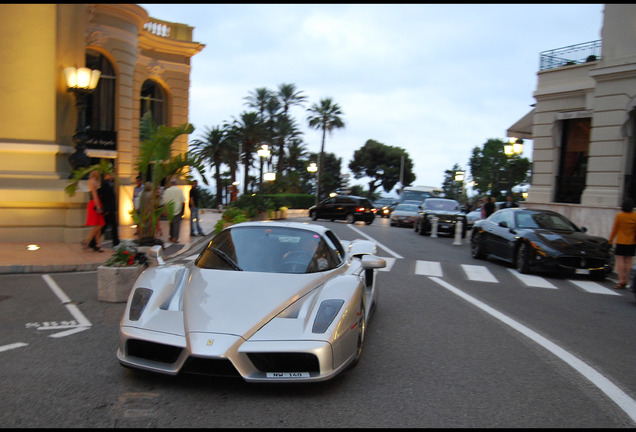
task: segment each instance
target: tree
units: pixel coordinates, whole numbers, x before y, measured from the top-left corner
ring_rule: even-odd
[[[400,179],[401,172],[402,158],[404,155],[404,183],[409,184],[416,178],[411,169],[413,165],[405,150],[401,148],[386,145],[371,139],[369,139],[361,149],[354,151],[354,156],[349,164],[349,168],[357,179],[367,177],[371,179],[368,183],[369,187],[368,196],[371,197],[377,188],[382,187],[387,194],[393,189]]]
[[[445,175],[444,180],[442,186],[446,198],[450,199],[454,199],[460,202],[466,202],[467,199],[464,188],[464,180],[458,181],[456,179],[456,175],[457,171],[464,171],[458,164],[454,164],[451,170],[445,170]]]
[[[310,114],[307,118],[309,126],[318,130],[322,130],[322,135],[320,155],[318,162],[318,167],[316,187],[316,203],[321,199],[321,174],[324,165],[323,161],[325,141],[327,132],[332,133],[334,129],[340,128],[344,128],[345,124],[341,118],[343,113],[339,105],[334,103],[331,98],[324,98],[319,103],[313,105],[307,110]]]
[[[469,163],[474,184],[473,189],[478,191],[481,194],[487,194],[489,191],[491,196],[499,197],[502,190],[510,189],[515,185],[526,182],[530,167],[530,163],[529,159],[517,155],[509,157],[505,154],[504,149],[505,142],[499,139],[489,139],[482,148],[474,147]]]
[[[214,170],[214,176],[216,184],[216,196],[217,202],[221,203],[223,195],[223,187],[221,179],[221,166],[225,161],[230,167],[233,163],[236,165],[237,154],[227,138],[227,130],[218,126],[212,128],[206,127],[201,139],[196,139],[191,142],[194,154],[199,156],[203,161],[207,161]],[[234,160],[230,162],[231,156],[234,156]]]
[[[249,177],[249,168],[253,165],[254,154],[257,150],[259,145],[267,136],[267,131],[265,125],[260,119],[258,113],[253,112],[244,112],[240,115],[240,119],[234,119],[228,130],[228,138],[234,143],[239,145],[239,151],[243,164],[244,168],[243,193],[248,193]]]
[[[321,158],[323,167],[322,183],[325,197],[331,192],[335,192],[340,188],[341,176],[342,158],[337,157],[334,153],[324,152]]]

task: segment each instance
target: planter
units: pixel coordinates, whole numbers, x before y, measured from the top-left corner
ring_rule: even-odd
[[[98,266],[98,300],[106,302],[126,302],[135,282],[146,266],[115,267],[105,266]]]

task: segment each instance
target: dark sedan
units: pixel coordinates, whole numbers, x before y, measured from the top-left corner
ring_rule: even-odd
[[[462,222],[462,226],[461,237],[465,239],[467,230],[467,221],[466,216],[461,210],[460,204],[455,200],[440,198],[428,198],[421,203],[419,212],[414,223],[414,231],[422,235],[427,235],[431,233],[434,220],[437,218],[437,229],[439,233],[445,233],[454,235],[458,222]]]
[[[611,247],[606,238],[586,234],[586,228],[577,226],[564,216],[554,211],[531,209],[510,208],[497,211],[488,218],[475,222],[471,239],[471,253],[474,258],[481,259],[491,257],[512,263],[520,273],[528,273],[535,270],[560,270],[572,273],[587,274],[596,279],[604,279],[612,270],[614,261]]]

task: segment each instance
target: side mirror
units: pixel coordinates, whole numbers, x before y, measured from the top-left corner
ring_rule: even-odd
[[[363,268],[368,269],[381,268],[385,268],[386,266],[386,262],[385,260],[373,255],[363,255],[361,258]]]

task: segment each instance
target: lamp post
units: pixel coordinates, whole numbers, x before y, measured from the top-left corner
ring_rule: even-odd
[[[510,137],[508,144],[504,145],[504,152],[509,159],[511,159],[516,156],[520,156],[523,151],[523,140],[518,138]],[[512,194],[512,189],[514,181],[513,174],[514,174],[512,165],[509,160],[510,168],[510,179],[509,194]]]
[[[261,147],[257,152],[257,153],[260,157],[260,170],[259,189],[262,189],[263,181],[263,166],[264,160],[268,158],[269,157],[271,153],[268,148],[268,145],[265,144],[261,146]]]
[[[316,173],[318,169],[317,165],[315,162],[311,162],[309,166],[307,167],[307,171],[312,174]],[[315,185],[314,183],[314,187],[315,189]],[[318,192],[316,191],[315,191],[316,193]],[[316,201],[317,203],[317,200]]]
[[[75,152],[68,158],[73,170],[90,165],[90,158],[85,152],[87,135],[86,112],[88,97],[96,87],[98,83],[101,71],[97,70],[92,70],[85,67],[78,68],[74,67],[66,67],[64,71],[65,80],[67,85],[68,91],[74,93],[76,97],[76,105],[78,112],[78,119],[75,133],[72,139],[75,144]]]

